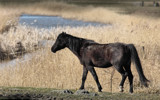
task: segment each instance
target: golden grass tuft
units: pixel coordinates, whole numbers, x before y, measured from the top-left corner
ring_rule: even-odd
[[[150,17],[133,15],[124,15],[116,13],[104,7],[97,7],[95,8],[91,6],[87,7],[83,7],[61,3],[48,3],[43,2],[37,4],[20,6],[21,10],[19,7],[12,6],[6,7],[0,7],[0,11],[4,11],[4,16],[7,10],[9,14],[5,15],[10,17],[13,14],[6,9],[8,9],[14,12],[17,10],[19,16],[23,11],[23,13],[36,14],[57,15],[62,16],[66,18],[71,18],[88,21],[93,21],[106,23],[110,23],[110,26],[98,27],[89,26],[87,27],[79,27],[75,28],[67,27],[61,28],[63,27],[54,28],[49,31],[43,29],[43,35],[39,34],[42,30],[20,26],[16,26],[16,32],[12,28],[7,32],[0,34],[0,42],[2,50],[12,50],[9,47],[14,49],[16,43],[20,41],[23,45],[28,51],[32,51],[34,45],[38,45],[38,42],[42,40],[55,40],[58,34],[64,31],[75,36],[95,40],[96,42],[103,43],[117,42],[132,43],[136,46],[141,60],[143,69],[145,74],[147,78],[151,81],[149,89],[142,89],[139,85],[139,79],[136,71],[134,65],[132,65],[132,69],[134,77],[134,87],[136,92],[152,92],[157,91],[156,88],[159,89],[160,80],[159,76],[160,72],[159,64],[160,56],[159,48],[160,36],[159,34],[160,30],[160,18],[154,19]],[[35,87],[46,87],[53,88],[74,89],[78,89],[81,83],[82,67],[79,62],[75,55],[74,55],[67,49],[62,50],[54,54],[51,53],[50,48],[53,45],[50,45],[33,53],[33,57],[27,61],[21,62],[17,62],[17,64],[13,66],[8,66],[0,69],[0,86],[12,86]],[[100,82],[102,85],[104,91],[118,92],[118,87],[121,79],[120,74],[116,71],[113,77],[111,89],[111,78],[112,68],[106,69],[100,69],[96,68],[97,73],[99,77]],[[98,89],[90,73],[89,74],[85,86],[88,90],[95,91]],[[128,91],[128,82],[126,79],[125,91]],[[1,24],[0,26],[2,26],[6,24]],[[4,23],[9,19],[7,19]]]

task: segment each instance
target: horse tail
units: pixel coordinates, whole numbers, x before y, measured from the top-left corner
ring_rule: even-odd
[[[143,72],[142,65],[141,67],[141,62],[136,49],[134,45],[133,44],[129,44],[126,46],[128,46],[131,52],[131,61],[134,62],[135,65],[138,73],[139,75],[140,81],[142,84],[143,85],[146,87],[148,87],[147,81],[148,83],[149,81],[145,76]]]

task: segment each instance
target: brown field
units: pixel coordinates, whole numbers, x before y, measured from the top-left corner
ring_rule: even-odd
[[[132,69],[134,77],[134,88],[135,92],[157,93],[159,91],[160,77],[159,79],[160,69],[159,64],[160,56],[160,33],[160,20],[157,16],[160,14],[158,12],[154,12],[150,15],[150,11],[158,11],[159,8],[136,8],[132,13],[128,14],[122,14],[117,12],[124,12],[130,9],[119,8],[86,6],[84,7],[69,4],[52,2],[43,2],[41,3],[31,4],[23,5],[25,4],[17,5],[0,5],[0,10],[1,14],[0,19],[1,19],[0,28],[1,32],[0,37],[0,47],[1,51],[5,51],[8,53],[13,53],[15,48],[16,43],[20,41],[28,52],[32,52],[34,48],[33,47],[38,44],[39,40],[55,40],[57,36],[60,32],[65,31],[70,34],[81,37],[95,40],[96,42],[103,43],[117,42],[132,43],[136,46],[141,60],[143,69],[146,76],[150,81],[150,88],[141,88],[139,84],[139,80],[137,72],[134,65],[132,65]],[[31,60],[25,61],[21,63],[18,63],[14,66],[8,66],[0,69],[0,86],[21,87],[45,87],[49,88],[70,89],[78,89],[81,83],[82,67],[77,59],[67,48],[54,54],[51,53],[50,49],[51,45],[44,47],[33,53],[37,54]],[[61,28],[63,27],[54,28],[50,31],[43,29],[44,35],[38,35],[40,29],[29,28],[22,26],[17,26],[17,18],[23,13],[29,14],[50,15],[56,15],[61,16],[67,18],[75,19],[87,21],[93,21],[111,24],[111,26],[99,27],[81,27],[73,28],[69,27]],[[99,79],[104,91],[113,92],[119,92],[118,88],[121,78],[119,73],[116,70],[112,80],[112,68],[106,69],[100,69],[96,68]],[[85,86],[87,90],[93,91],[97,91],[97,86],[89,72]],[[128,80],[126,80],[125,87],[125,92],[128,92]],[[15,26],[16,30],[14,30],[15,28],[6,28],[9,26]],[[112,81],[112,87],[110,86]]]

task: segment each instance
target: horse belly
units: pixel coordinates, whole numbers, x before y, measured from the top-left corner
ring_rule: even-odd
[[[108,64],[100,65],[95,65],[95,67],[102,68],[107,68],[112,66],[112,64],[110,63],[106,63]]]
[[[89,52],[87,57],[90,59],[90,63],[92,64],[92,66],[103,68],[106,68],[112,66],[112,64],[111,64],[107,53],[105,52],[108,50],[103,50],[95,49],[97,50],[93,50],[90,54]]]
[[[111,67],[113,65],[108,61],[100,60],[102,61],[94,61],[92,62],[95,67],[104,68]]]

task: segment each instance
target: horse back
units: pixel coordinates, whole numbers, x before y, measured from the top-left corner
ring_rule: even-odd
[[[82,56],[82,63],[88,64],[94,66],[104,68],[109,67],[116,63],[123,62],[123,60],[127,60],[129,58],[128,56],[129,50],[126,44],[118,43],[103,44],[93,43],[89,43],[87,44],[83,47],[83,48],[81,52]]]

